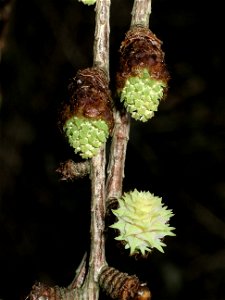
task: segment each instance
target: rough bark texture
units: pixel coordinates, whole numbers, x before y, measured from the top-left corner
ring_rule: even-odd
[[[110,10],[111,1],[109,0],[97,0],[96,3],[96,27],[95,32],[94,49],[93,58],[94,62],[94,66],[98,67],[104,70],[109,77],[109,42],[110,26],[109,22]]]
[[[135,0],[134,3],[132,11],[132,15],[131,26],[141,25],[145,27],[148,27],[149,25],[149,19],[151,12],[151,0],[139,0],[137,1]]]
[[[94,300],[99,298],[99,289],[98,278],[100,270],[105,263],[105,239],[104,235],[105,223],[105,167],[106,163],[105,152],[105,146],[98,152],[100,153],[91,160],[91,173],[92,189],[91,212],[91,241],[88,273],[85,282],[84,287],[86,295],[85,298]],[[96,0],[96,22],[94,46],[93,66],[102,69],[109,77],[109,34],[110,4],[110,0]]]
[[[108,167],[108,174],[107,181],[106,185],[107,195],[106,199],[107,203],[110,203],[112,199],[118,199],[122,194],[122,186],[124,175],[124,170],[126,154],[127,144],[129,139],[130,123],[130,116],[125,112],[116,111],[114,116],[115,120],[115,124],[114,129],[111,146],[111,150]]]

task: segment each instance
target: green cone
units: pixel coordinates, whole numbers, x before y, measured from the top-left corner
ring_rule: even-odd
[[[100,148],[106,141],[109,135],[109,131],[107,123],[103,120],[98,120],[87,118],[82,118],[74,116],[67,120],[63,128],[65,133],[68,138],[69,144],[74,148],[75,152],[80,154],[83,159],[91,158],[97,154]]]
[[[125,249],[130,249],[130,255],[138,253],[144,255],[148,252],[151,252],[153,248],[157,248],[160,252],[164,252],[163,247],[167,245],[161,241],[166,236],[172,236],[176,235],[172,232],[175,228],[169,226],[168,222],[173,215],[172,211],[163,205],[160,198],[148,192],[139,192],[135,189],[133,192],[125,193],[123,197],[119,201],[119,208],[112,211],[119,221],[109,227],[119,230],[120,235],[114,239],[125,242]]]
[[[121,93],[120,99],[124,104],[124,105],[133,118],[140,121],[145,122],[154,116],[154,112],[158,110],[158,106],[160,101],[163,96],[164,89],[165,85],[162,81],[151,78],[147,69],[140,69],[138,76],[129,77],[126,81]]]

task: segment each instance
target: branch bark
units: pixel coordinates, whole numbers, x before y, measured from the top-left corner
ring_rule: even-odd
[[[113,134],[112,143],[111,145],[109,162],[107,170],[108,174],[106,185],[106,195],[107,207],[115,200],[122,196],[122,187],[124,176],[125,160],[126,156],[127,144],[129,139],[130,125],[130,116],[127,112],[115,111],[114,114],[115,125]],[[151,12],[151,0],[134,0],[134,2],[132,10],[131,27],[133,26],[140,25],[145,27],[149,27],[149,19]]]
[[[133,8],[132,11],[132,15],[131,26],[140,25],[145,27],[149,27],[149,20],[151,12],[151,0],[134,0]]]
[[[96,17],[95,30],[94,49],[93,50],[93,66],[98,67],[103,70],[107,75],[109,79],[109,44],[110,26],[109,22],[110,16],[110,10],[111,0],[97,0],[95,9],[96,13]]]
[[[91,211],[91,226],[90,230],[91,234],[91,241],[88,273],[84,285],[85,295],[85,299],[90,299],[94,300],[99,298],[99,291],[98,278],[100,270],[106,262],[105,259],[105,240],[104,236],[105,220],[105,169],[106,163],[105,144],[97,155],[91,159],[91,176],[92,188]],[[95,9],[96,11],[96,20],[93,60],[93,66],[102,69],[107,75],[109,80],[109,39],[110,29],[109,25],[110,11],[110,0],[97,0]]]
[[[108,175],[106,185],[106,206],[109,206],[112,201],[121,197],[122,193],[122,189],[124,174],[125,160],[126,156],[127,144],[129,139],[130,125],[130,117],[128,113],[124,112],[116,111],[114,114],[115,125],[113,135],[109,160],[108,169],[107,168]]]

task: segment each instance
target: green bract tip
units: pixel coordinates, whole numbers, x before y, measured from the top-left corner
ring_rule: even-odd
[[[125,242],[125,249],[130,249],[130,254],[132,255],[138,253],[144,255],[149,252],[154,248],[158,249],[160,252],[164,252],[162,247],[167,246],[161,240],[166,236],[172,236],[176,235],[172,232],[175,228],[169,226],[168,222],[173,215],[172,211],[162,204],[161,198],[155,196],[149,192],[139,192],[135,189],[133,192],[125,193],[123,197],[118,200],[119,204],[119,208],[112,211],[119,221],[109,227],[120,230],[120,235],[114,239]]]
[[[80,153],[81,157],[85,159],[91,158],[97,154],[99,149],[106,141],[109,135],[109,131],[107,123],[103,120],[97,120],[81,118],[74,116],[67,120],[63,128],[71,146],[75,149],[75,153]]]
[[[96,0],[78,0],[78,1],[83,3],[87,5],[92,5],[96,3]]]
[[[159,103],[163,96],[164,88],[166,84],[159,80],[152,78],[149,74],[148,70],[145,68],[140,70],[137,76],[130,77],[126,80],[125,85],[121,93],[120,98],[127,110],[131,115],[134,119],[139,120],[143,122],[147,121],[154,116],[154,112],[157,111]]]

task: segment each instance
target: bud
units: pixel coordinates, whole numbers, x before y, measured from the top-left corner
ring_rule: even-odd
[[[127,33],[125,39],[122,43],[120,49],[120,68],[116,76],[117,92],[126,109],[134,119],[145,122],[154,116],[154,112],[158,110],[159,101],[165,98],[168,88],[169,73],[168,72],[164,60],[164,54],[161,49],[162,42],[147,28],[139,26],[133,26]]]
[[[97,68],[88,68],[83,70],[78,71],[76,76],[71,81],[68,87],[70,96],[69,104],[65,104],[63,108],[61,124],[62,124],[63,130],[68,139],[69,143],[74,149],[75,153],[79,153],[83,159],[91,158],[96,155],[101,147],[106,141],[113,128],[113,122],[112,103],[109,89],[108,88],[108,80],[106,74],[101,70]]]
[[[173,215],[172,211],[162,204],[161,198],[155,196],[149,192],[139,192],[135,189],[133,192],[125,193],[123,197],[117,201],[120,203],[118,209],[112,210],[113,214],[117,217],[118,221],[109,227],[119,230],[119,236],[114,239],[121,241],[125,244],[125,249],[130,249],[130,255],[141,253],[144,256],[147,252],[151,252],[154,247],[161,252],[165,252],[162,247],[167,246],[162,241],[165,236],[172,236],[176,235],[172,232],[175,228],[169,226],[168,222]]]

